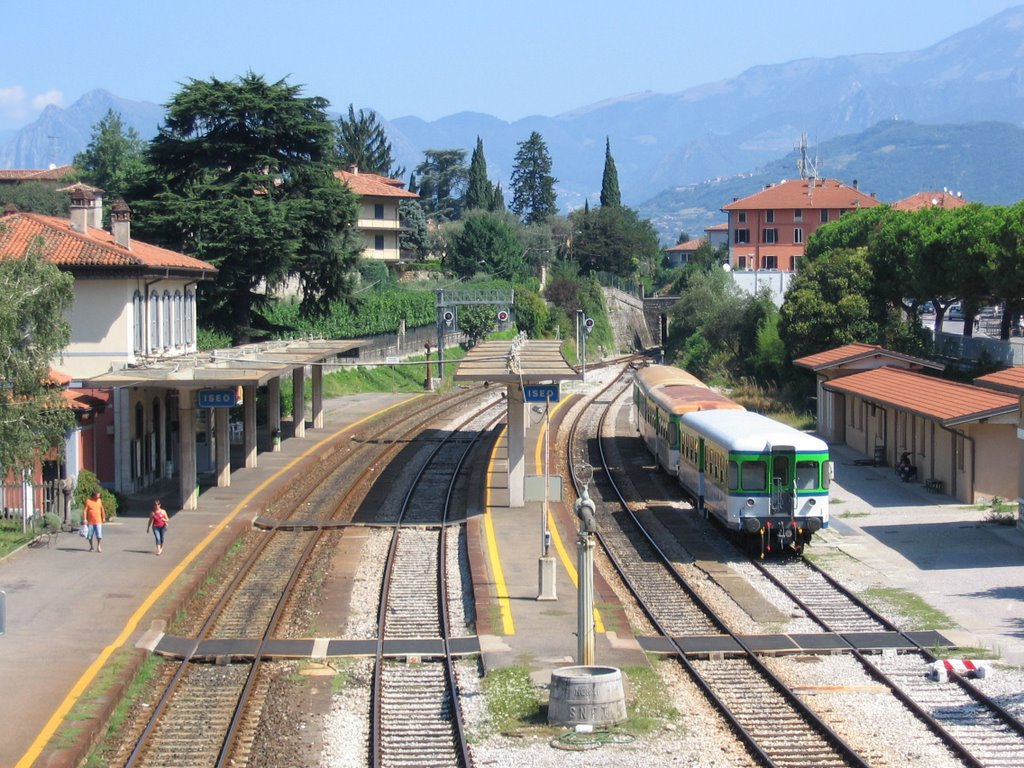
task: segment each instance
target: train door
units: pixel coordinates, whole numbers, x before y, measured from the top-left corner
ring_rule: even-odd
[[[771,450],[771,514],[794,516],[796,508],[796,500],[794,480],[794,474],[796,453],[794,446],[773,446]]]

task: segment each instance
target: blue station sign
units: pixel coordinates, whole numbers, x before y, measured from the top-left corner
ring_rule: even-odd
[[[223,389],[203,389],[198,391],[198,408],[235,407],[238,403],[237,390],[234,388],[225,388]]]
[[[537,402],[541,403],[549,401],[554,402],[559,402],[559,387],[557,383],[555,384],[529,385],[524,385],[524,398],[525,402]]]

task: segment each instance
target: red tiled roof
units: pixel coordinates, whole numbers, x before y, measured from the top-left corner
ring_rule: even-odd
[[[729,226],[727,222],[723,222],[709,226],[704,228],[704,232],[708,232],[727,231]]]
[[[1018,394],[1024,394],[1024,366],[1014,366],[1009,368],[974,379],[976,385],[992,389]]]
[[[1018,398],[980,387],[952,382],[902,369],[883,367],[836,379],[823,384],[824,389],[857,396],[871,402],[894,406],[902,410],[935,420],[947,427],[1001,415],[1013,414],[1018,411]]]
[[[876,206],[880,204],[876,199],[852,187],[832,179],[824,179],[814,180],[802,179],[800,180],[784,180],[761,191],[723,206],[723,211],[740,210],[796,209],[851,209]]]
[[[105,394],[102,390],[90,389],[66,389],[61,393],[67,407],[77,412],[85,412],[94,410],[101,411],[109,404],[109,389]]]
[[[793,364],[816,371],[849,363],[873,357],[882,357],[910,362],[923,367],[928,367],[938,370],[944,370],[943,365],[918,357],[888,350],[880,346],[861,343],[853,343],[793,360]]]
[[[347,185],[352,192],[360,196],[375,197],[391,197],[416,199],[420,196],[404,189],[404,185],[402,181],[370,173],[362,172],[353,173],[348,171],[340,170],[334,173],[335,177]]]
[[[217,271],[213,264],[136,240],[131,240],[131,248],[127,249],[117,244],[110,232],[87,227],[86,234],[71,231],[68,219],[32,213],[14,213],[0,217],[0,258],[22,257],[31,243],[40,236],[43,241],[43,256],[49,262],[68,269],[81,268],[104,268],[143,271],[151,269],[174,270],[211,275]]]
[[[891,207],[895,210],[915,211],[926,207],[957,208],[969,204],[966,200],[951,193],[945,191],[941,192],[918,192],[893,203]]]
[[[48,169],[0,169],[0,182],[43,181],[59,181],[76,171],[73,165],[64,165]]]
[[[691,252],[696,251],[699,247],[707,242],[707,238],[698,238],[663,249],[664,253]]]

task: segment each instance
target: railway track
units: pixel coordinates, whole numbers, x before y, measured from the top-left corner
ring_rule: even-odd
[[[863,756],[845,742],[763,663],[692,590],[652,538],[614,483],[619,463],[605,456],[602,432],[609,411],[629,385],[626,371],[577,411],[568,442],[568,461],[573,468],[583,462],[597,466],[590,494],[597,507],[599,538],[618,574],[661,636],[673,647],[674,656],[717,709],[758,764],[774,766],[869,766],[875,755]],[[667,627],[683,603],[691,603],[694,610],[703,613],[707,623],[701,626],[686,618],[684,626],[711,627],[730,636],[744,651],[742,658],[691,661],[678,643],[681,638]],[[658,590],[656,603],[646,601],[640,582],[653,578],[650,569],[653,558],[664,577],[676,583],[676,590]],[[644,557],[635,557],[630,553],[640,549]],[[637,561],[644,561],[644,567],[638,568]]]
[[[400,415],[368,425],[355,435],[345,434],[328,446],[316,462],[279,494],[267,517],[257,521],[264,532],[257,534],[248,554],[240,559],[232,579],[224,579],[188,653],[176,667],[126,761],[125,766],[217,766],[246,764],[270,680],[262,657],[265,643],[272,637],[291,599],[293,589],[319,540],[335,525],[350,520],[377,471],[409,444],[426,426],[450,408],[465,409],[482,397],[492,404],[495,398],[477,389],[409,408]],[[192,663],[200,640],[224,642],[226,666]],[[259,638],[255,651],[233,652],[231,641]]]
[[[915,652],[868,654],[853,652],[874,678],[886,685],[968,765],[995,768],[1024,765],[1024,723],[982,692],[965,677],[953,673],[943,680],[931,680],[926,673],[929,665],[938,660],[931,652],[919,645]],[[765,561],[756,564],[759,569],[825,631],[841,633],[888,631],[900,632],[912,645],[915,641],[812,563],[801,559],[777,562]]]
[[[473,446],[504,415],[504,404],[480,410],[438,443],[411,484],[398,511],[384,574],[378,622],[378,638],[373,684],[371,724],[371,765],[392,768],[404,766],[455,768],[470,768],[472,763],[462,724],[454,657],[448,643],[452,634],[448,605],[452,595],[463,592],[449,585],[448,562],[450,555],[448,522],[454,489],[465,460]],[[396,640],[419,641],[438,638],[443,642],[440,652],[408,652],[401,659],[387,653],[386,642]]]

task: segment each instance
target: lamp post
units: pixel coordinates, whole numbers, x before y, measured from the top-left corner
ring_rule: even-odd
[[[577,541],[579,586],[578,593],[578,625],[577,629],[578,645],[577,665],[593,665],[595,653],[595,632],[593,612],[594,597],[593,574],[593,558],[594,542],[593,535],[596,531],[596,506],[589,496],[588,485],[593,476],[593,467],[586,462],[575,467],[575,474],[582,487],[581,494],[575,503],[574,510],[580,521]]]
[[[550,538],[550,532],[548,528],[549,492],[550,477],[549,472],[549,458],[550,393],[545,396],[545,410],[543,439],[544,443],[543,463],[544,497],[541,514],[540,528],[541,534],[541,552],[538,568],[539,579],[538,600],[557,600],[555,580],[555,559],[549,556]]]

